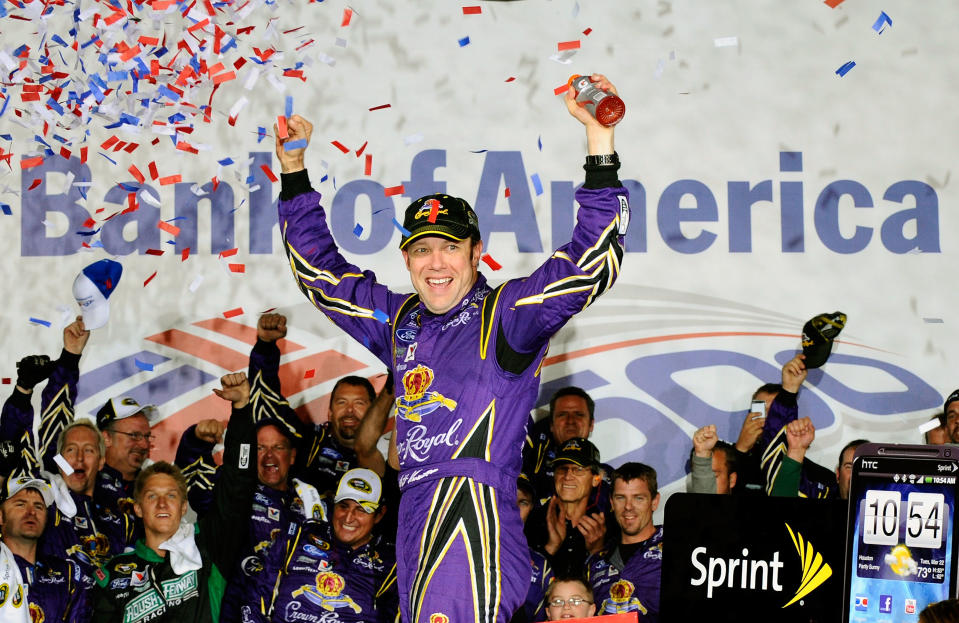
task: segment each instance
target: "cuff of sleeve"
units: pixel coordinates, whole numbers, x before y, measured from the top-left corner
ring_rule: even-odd
[[[32,410],[31,398],[32,394],[26,394],[15,388],[9,400],[11,404],[23,410]]]
[[[783,388],[776,396],[775,401],[776,401],[785,406],[797,406],[797,394],[789,391]]]
[[[618,172],[620,165],[618,154],[614,152],[611,158],[611,164],[592,164],[587,156],[587,162],[583,167],[586,173],[585,178],[584,187],[590,189],[595,189],[611,187],[621,187],[622,185],[618,178]]]
[[[280,200],[288,200],[298,195],[312,191],[307,170],[303,170],[291,173],[281,173],[281,185]]]
[[[254,351],[265,355],[269,355],[277,353],[279,349],[275,341],[273,342],[268,342],[258,338],[253,348]]]
[[[707,468],[711,470],[712,468],[712,457],[699,457],[694,454],[692,457],[692,464],[695,468],[696,465]]]
[[[78,369],[81,356],[80,354],[71,353],[63,349],[58,360],[61,366],[73,369]]]

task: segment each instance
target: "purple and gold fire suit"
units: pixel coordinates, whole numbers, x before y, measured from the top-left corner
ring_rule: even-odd
[[[528,277],[491,287],[482,274],[460,303],[444,314],[432,314],[413,295],[394,293],[341,256],[329,231],[318,193],[311,189],[306,171],[283,175],[278,217],[291,268],[301,290],[316,307],[393,369],[396,381],[397,435],[401,490],[397,552],[400,605],[404,621],[507,621],[524,602],[531,565],[515,500],[528,415],[537,397],[540,367],[551,336],[613,284],[618,275],[629,212],[627,192],[618,182],[615,166],[587,172],[586,184],[575,193],[581,207],[571,242],[562,247]]]
[[[639,621],[643,623],[655,623],[659,621],[663,528],[659,526],[653,536],[632,547],[633,553],[624,561],[620,545],[590,556],[586,563],[588,580],[594,594],[596,616],[637,611]]]
[[[333,623],[394,623],[398,614],[395,549],[391,542],[375,533],[370,541],[354,549],[336,540],[331,523],[317,520],[290,523],[288,532],[276,539],[262,555],[262,568],[251,574],[257,585],[255,592],[262,599],[259,610],[244,605],[240,623]]]

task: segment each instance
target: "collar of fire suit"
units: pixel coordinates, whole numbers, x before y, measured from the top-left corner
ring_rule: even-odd
[[[135,548],[135,553],[141,558],[149,562],[162,563],[165,559],[148,546],[146,545],[145,540],[141,538],[136,541]]]

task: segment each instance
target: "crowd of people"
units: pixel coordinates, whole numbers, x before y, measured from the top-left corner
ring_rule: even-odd
[[[294,114],[276,134],[276,155],[283,170],[278,222],[293,276],[309,302],[369,349],[390,371],[379,394],[365,377],[347,376],[335,383],[326,424],[302,422],[283,395],[278,373],[287,318],[277,313],[260,316],[247,372],[224,375],[215,393],[232,406],[228,423],[206,418],[183,432],[174,463],[149,461],[157,409],[123,396],[106,401],[93,420],[74,417],[81,357],[90,335],[81,318],[66,327],[60,357],[30,356],[17,363],[17,385],[3,406],[0,425],[0,621],[130,623],[157,621],[308,623],[394,621],[420,623],[541,621],[636,612],[640,621],[659,621],[663,528],[652,521],[660,502],[656,466],[633,462],[610,466],[589,439],[595,422],[594,401],[581,387],[562,388],[551,397],[548,417],[532,421],[540,370],[551,337],[571,318],[610,288],[618,275],[629,217],[628,194],[620,182],[612,128],[599,123],[571,87],[565,97],[568,111],[586,130],[585,182],[575,193],[580,207],[572,238],[529,276],[492,287],[477,269],[483,250],[477,216],[466,201],[440,192],[415,200],[404,212],[400,250],[416,294],[395,293],[340,255],[303,162],[313,125]],[[764,385],[753,395],[765,408],[747,415],[736,443],[719,441],[714,425],[695,431],[690,458],[690,490],[714,494],[846,497],[855,440],[842,451],[834,473],[805,457],[816,432],[809,418],[799,416],[797,398],[809,363],[801,353],[783,366],[781,383]],[[959,443],[958,392],[946,401],[941,432]],[[387,456],[376,446],[395,412]],[[616,92],[604,75],[590,76],[599,91]],[[38,423],[30,398],[42,383]],[[844,315],[820,319],[841,329]]]
[[[317,427],[300,419],[284,396],[279,379],[280,351],[276,342],[287,334],[286,318],[278,313],[261,315],[247,373],[225,375],[216,393],[233,406],[229,423],[206,419],[183,431],[174,464],[148,460],[157,408],[122,397],[111,399],[98,411],[95,421],[73,415],[80,360],[89,335],[79,318],[65,329],[63,350],[57,359],[29,356],[17,364],[17,382],[0,415],[4,485],[0,499],[0,582],[11,588],[0,597],[0,615],[27,613],[10,621],[124,621],[137,620],[270,621],[324,621],[324,613],[335,612],[342,621],[398,621],[397,541],[399,473],[377,448],[395,401],[390,381],[377,393],[368,379],[351,375],[338,380],[331,393],[328,422]],[[531,569],[523,606],[509,620],[540,621],[637,611],[640,621],[658,621],[663,529],[652,521],[660,502],[655,466],[632,462],[610,467],[590,440],[595,418],[593,398],[579,387],[566,387],[552,394],[547,417],[530,422],[514,501],[524,526]],[[735,444],[719,440],[713,424],[693,434],[687,490],[712,494],[847,497],[853,449],[866,440],[850,441],[840,453],[834,470],[820,466],[804,456],[816,433],[810,421],[798,413],[797,396],[806,373],[801,353],[783,366],[781,383],[760,386],[752,398],[765,402],[766,410],[747,413]],[[959,395],[948,397],[937,427],[927,432],[927,443],[959,443]],[[31,394],[42,384],[36,435]],[[222,459],[214,458],[217,445],[223,445]]]

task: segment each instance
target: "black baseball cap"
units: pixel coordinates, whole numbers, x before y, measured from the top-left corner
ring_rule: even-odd
[[[943,411],[945,413],[952,402],[959,400],[959,389],[956,389],[947,397],[944,404]]]
[[[839,311],[831,313],[822,313],[807,321],[803,327],[802,343],[803,353],[805,355],[804,364],[807,369],[818,368],[826,362],[830,354],[834,340],[845,326],[847,315]]]
[[[471,238],[479,241],[480,235],[477,216],[468,202],[463,199],[444,194],[434,194],[419,198],[407,207],[402,225],[409,235],[404,235],[400,244],[400,249],[404,249],[410,242],[426,236],[439,236],[456,242]]]
[[[565,463],[572,463],[584,467],[594,468],[600,466],[600,455],[598,450],[595,445],[585,438],[573,437],[562,444],[554,459],[550,463],[551,467]]]
[[[141,405],[131,397],[121,397],[108,400],[96,414],[96,424],[101,431],[105,430],[114,422],[139,414],[143,414],[151,427],[159,421],[158,411],[155,405]]]

